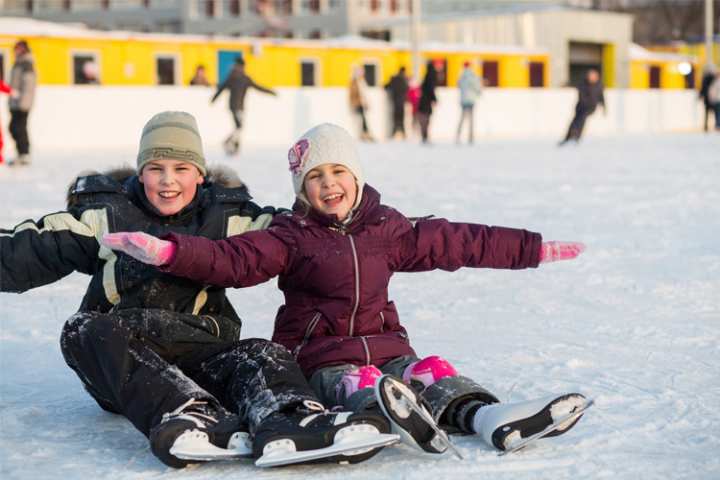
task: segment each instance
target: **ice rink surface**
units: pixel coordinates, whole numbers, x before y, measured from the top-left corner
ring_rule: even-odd
[[[501,457],[474,437],[454,438],[465,459],[423,456],[405,447],[390,447],[368,462],[354,466],[306,466],[267,470],[256,469],[247,462],[212,464],[177,472],[162,465],[150,452],[146,439],[123,418],[100,411],[65,364],[57,344],[61,327],[78,306],[89,279],[79,274],[21,295],[0,293],[0,477],[4,479],[78,478],[155,479],[279,478],[352,479],[557,479],[561,478],[664,479],[720,479],[720,172],[720,135],[679,134],[658,136],[591,138],[582,144],[558,149],[550,140],[496,141],[469,146],[390,143],[360,145],[367,181],[382,193],[384,202],[411,216],[434,214],[454,220],[519,227],[541,232],[546,240],[581,240],[589,249],[576,261],[551,264],[524,271],[471,270],[396,275],[390,289],[417,353],[442,355],[506,402],[576,390],[596,400],[596,406],[566,435],[541,441],[516,455]],[[37,152],[32,167],[17,169],[0,168],[0,224],[5,228],[64,208],[65,188],[80,171],[134,163],[134,151],[87,152],[70,149],[64,152]],[[284,149],[246,151],[240,159],[226,160],[218,149],[209,148],[209,161],[235,166],[260,204],[290,207],[292,192]],[[281,296],[272,282],[246,291],[230,291],[230,296],[244,321],[244,337],[269,337]]]

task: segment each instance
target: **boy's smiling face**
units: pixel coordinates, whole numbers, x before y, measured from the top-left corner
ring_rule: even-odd
[[[139,175],[139,180],[143,185],[146,196],[152,205],[164,216],[169,216],[178,213],[192,201],[196,194],[198,185],[203,184],[204,178],[196,166],[188,162],[170,159],[158,159],[146,163]]]
[[[343,221],[347,218],[355,203],[357,196],[357,183],[355,177],[348,168],[339,164],[324,164],[314,168],[305,176],[303,186],[307,198],[312,208],[326,215],[336,215],[339,221]]]

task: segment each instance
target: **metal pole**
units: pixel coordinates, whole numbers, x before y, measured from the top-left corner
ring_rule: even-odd
[[[420,77],[421,58],[420,51],[420,28],[421,6],[421,0],[411,0],[411,20],[410,31],[412,62],[412,69],[414,81],[419,81]]]
[[[705,0],[705,43],[706,65],[709,67],[713,66],[714,62],[713,53],[713,0]]]

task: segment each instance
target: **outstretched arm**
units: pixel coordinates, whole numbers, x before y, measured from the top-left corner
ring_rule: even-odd
[[[103,236],[103,244],[115,250],[121,251],[143,262],[158,266],[165,272],[201,283],[223,287],[247,287],[267,281],[283,272],[287,263],[288,250],[284,243],[268,230],[250,232],[223,240],[212,240],[202,237],[171,234],[162,239],[139,232],[122,232]]]
[[[400,242],[400,262],[396,269],[400,271],[423,271],[438,269],[453,271],[461,267],[476,267],[510,269],[534,268],[543,263],[576,258],[586,247],[578,242],[542,242],[541,234],[519,229],[464,223],[453,223],[443,219],[419,220],[414,228],[403,235]]]
[[[456,223],[441,219],[419,220],[413,229],[404,234],[400,241],[400,247],[398,271],[426,271],[436,269],[453,271],[461,267],[475,267],[512,269],[533,268],[539,264],[541,240],[540,234],[525,230],[468,223]]]
[[[223,82],[218,85],[216,92],[213,96],[210,101],[210,103],[214,103],[214,102],[219,96],[222,92],[227,86],[227,84],[229,76]]]
[[[278,95],[277,94],[274,90],[264,87],[256,83],[254,80],[250,79],[250,86],[262,92],[270,94],[274,96]]]
[[[104,210],[86,210],[79,218],[68,212],[60,212],[48,215],[36,222],[28,220],[18,225],[12,230],[0,229],[0,291],[9,292],[21,292],[56,281],[75,271],[91,274],[98,268],[100,247],[97,237],[101,234],[102,226],[108,224],[104,217]]]

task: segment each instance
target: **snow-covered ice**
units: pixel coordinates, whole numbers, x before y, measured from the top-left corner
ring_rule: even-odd
[[[259,471],[246,462],[205,465],[182,471],[169,470],[150,453],[147,440],[124,419],[101,411],[81,387],[73,372],[65,366],[57,341],[63,323],[76,309],[89,279],[79,274],[22,295],[0,294],[0,478],[168,478],[201,479],[231,478],[402,479],[491,478],[495,479],[622,478],[720,479],[720,135],[677,134],[649,137],[591,138],[579,146],[559,149],[548,141],[497,141],[474,146],[438,145],[426,148],[413,144],[385,143],[360,146],[368,182],[382,191],[384,202],[409,215],[433,214],[457,220],[521,227],[541,232],[546,239],[584,241],[589,248],[578,260],[545,265],[536,270],[514,271],[471,270],[396,275],[390,290],[419,355],[441,354],[506,401],[530,399],[556,392],[579,391],[595,399],[596,405],[569,434],[540,442],[517,454],[501,457],[472,436],[454,439],[466,459],[422,456],[404,447],[389,448],[373,459],[357,466],[306,466]],[[78,152],[66,153],[37,152],[32,167],[13,170],[0,167],[0,224],[7,229],[25,219],[63,209],[66,186],[79,171],[133,162],[134,151]],[[209,158],[236,166],[261,204],[290,206],[292,196],[284,149],[251,150],[238,160],[226,161],[218,149],[210,149]],[[229,295],[244,319],[244,337],[269,336],[280,295],[273,282]]]

